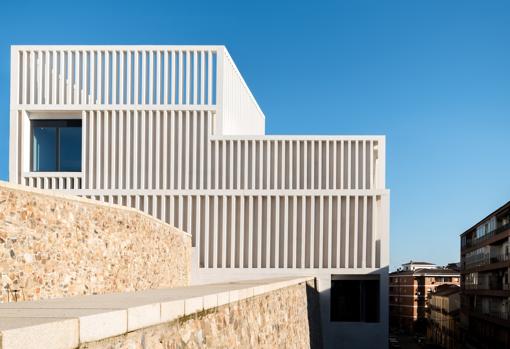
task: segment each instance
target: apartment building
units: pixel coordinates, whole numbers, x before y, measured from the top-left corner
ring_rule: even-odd
[[[265,116],[224,46],[12,46],[11,53],[10,163],[9,177],[11,182],[136,208],[192,234],[194,254],[193,284],[284,275],[312,275],[317,277],[321,300],[322,330],[327,345],[350,347],[372,347],[374,342],[387,343],[388,293],[389,192],[385,186],[385,136],[278,136],[265,134]]]
[[[427,338],[433,343],[447,349],[453,349],[460,348],[459,323],[460,299],[460,286],[451,284],[446,284],[436,288],[436,292],[431,295],[429,309],[430,313],[427,330]]]
[[[461,287],[461,328],[465,341],[464,345],[469,348],[510,348],[510,283],[509,279],[510,257],[510,201],[461,234],[461,270],[462,274]]]
[[[395,329],[399,329],[409,332],[414,332],[425,333],[427,327],[428,311],[430,298],[439,286],[444,285],[460,285],[460,272],[454,269],[438,266],[432,263],[424,262],[415,262],[411,261],[402,265],[402,268],[389,274],[389,296],[390,318],[390,326]]]

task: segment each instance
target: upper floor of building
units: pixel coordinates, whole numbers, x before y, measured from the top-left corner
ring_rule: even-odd
[[[497,246],[504,242],[510,235],[510,202],[508,202],[491,213],[479,222],[463,233],[461,235],[461,249],[462,257],[467,253],[475,250],[483,246]]]
[[[162,108],[167,109],[186,109],[214,111],[217,116],[214,125],[216,135],[257,135],[264,134],[265,116],[237,68],[227,49],[223,46],[118,46],[114,45],[102,46],[84,46],[76,45],[56,46],[37,45],[33,46],[11,46],[11,108],[20,108],[34,110],[86,110],[130,107],[140,109]]]
[[[69,190],[86,194],[91,191],[132,190],[146,191],[219,190],[297,190],[312,193],[322,190],[376,191],[385,194],[385,136],[265,136],[265,116],[225,47],[221,46],[12,46],[11,53],[11,125],[10,181],[40,188]]]
[[[486,289],[491,284],[499,283],[508,284],[508,282],[503,280],[510,266],[510,201],[490,214],[461,235],[461,271],[466,274],[465,286]]]

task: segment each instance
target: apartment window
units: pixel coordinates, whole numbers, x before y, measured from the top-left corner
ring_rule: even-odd
[[[488,222],[483,223],[476,228],[476,238],[480,238],[487,234],[488,234],[493,231],[496,227],[496,217],[492,217]]]
[[[82,124],[81,120],[32,120],[31,125],[32,157],[31,170],[35,172],[81,172],[81,166]]]
[[[331,310],[330,308],[331,321],[340,322],[379,322],[379,280],[358,280],[349,279],[345,280],[332,280],[331,289]]]

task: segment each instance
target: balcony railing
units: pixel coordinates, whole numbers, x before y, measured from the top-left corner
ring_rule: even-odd
[[[510,255],[508,254],[498,254],[490,256],[490,254],[482,254],[480,258],[476,258],[464,261],[464,269],[468,269],[486,265],[494,263],[502,262],[510,260]]]
[[[508,284],[498,284],[500,285],[494,284],[487,284],[483,283],[485,284],[465,284],[464,287],[465,290],[488,290],[499,291],[508,290],[510,289],[510,285]]]
[[[485,312],[476,310],[477,313],[493,318],[501,320],[509,320],[510,316],[508,311],[491,311]]]
[[[488,253],[484,253],[482,254],[478,254],[474,256],[468,257],[467,256],[464,262],[464,268],[466,269],[473,268],[479,266],[485,265],[489,263],[490,263],[490,254]]]
[[[24,185],[37,188],[44,189],[50,189],[57,190],[55,189],[66,190],[78,190],[83,188],[83,172],[30,172],[24,174]]]
[[[474,238],[472,239],[468,239],[463,247],[464,248],[472,247],[473,246],[479,244],[479,243],[488,239],[505,231],[510,228],[510,223],[508,223],[497,228],[480,237]]]

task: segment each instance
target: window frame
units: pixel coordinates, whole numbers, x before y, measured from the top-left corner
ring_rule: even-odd
[[[70,116],[68,117],[62,117],[54,118],[48,117],[44,118],[30,118],[29,135],[29,173],[81,173],[83,169],[83,123],[81,118]],[[55,170],[51,171],[39,171],[34,168],[34,127],[53,127],[56,128],[55,150],[56,162]],[[80,148],[80,167],[79,171],[67,171],[61,170],[61,161],[60,157],[61,153],[60,144],[60,129],[68,127],[78,127],[81,129]],[[74,126],[68,126],[71,124],[77,124]]]

